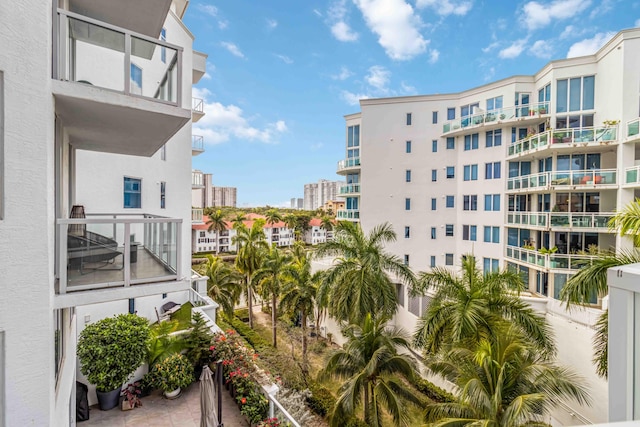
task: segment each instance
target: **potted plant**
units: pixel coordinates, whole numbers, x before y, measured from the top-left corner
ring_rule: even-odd
[[[141,407],[142,403],[140,398],[142,394],[141,383],[138,381],[133,383],[129,383],[126,388],[122,391],[122,395],[124,399],[122,402],[122,411],[133,409],[137,407]]]
[[[194,380],[193,367],[187,358],[180,354],[174,354],[155,364],[150,372],[151,378],[151,384],[164,392],[165,397],[172,399],[178,397],[182,388],[189,386]]]
[[[143,363],[146,352],[146,344],[149,334],[149,328],[147,320],[134,314],[122,314],[117,316],[103,319],[87,326],[80,334],[78,342],[77,353],[81,366],[81,372],[86,376],[88,381],[96,386],[97,397],[102,410],[112,409],[119,404],[119,399],[122,386],[136,369]]]

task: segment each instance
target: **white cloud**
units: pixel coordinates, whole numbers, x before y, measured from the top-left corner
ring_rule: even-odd
[[[370,97],[367,95],[358,93],[358,94],[343,90],[341,93],[341,98],[350,105],[359,105],[360,98],[361,99],[367,99]]]
[[[347,79],[353,75],[353,74],[348,68],[343,66],[341,69],[339,74],[333,75],[331,77],[332,79],[337,80],[343,81]]]
[[[401,90],[404,95],[413,95],[417,94],[417,91],[415,87],[408,84],[404,82],[401,82]]]
[[[634,24],[635,27],[640,27],[640,19],[637,19]]]
[[[355,41],[359,38],[359,34],[352,30],[347,21],[348,15],[348,11],[346,5],[346,0],[336,0],[330,7],[327,12],[327,22],[330,27],[331,32],[336,39],[343,42],[351,42]]]
[[[202,98],[204,101],[204,108],[205,116],[201,119],[193,127],[193,133],[204,137],[205,142],[209,144],[217,144],[226,142],[233,138],[235,138],[266,143],[276,143],[279,136],[288,130],[285,121],[281,120],[268,124],[262,128],[252,126],[244,116],[243,111],[240,107],[231,104],[227,106],[209,99],[213,96],[207,88],[193,88],[192,93],[194,97]]]
[[[396,60],[408,60],[420,54],[424,53],[429,42],[423,38],[419,31],[423,24],[419,16],[415,14],[411,5],[402,0],[353,0],[362,13],[368,27],[379,37],[378,41],[390,58]]]
[[[527,39],[521,39],[516,41],[515,41],[509,46],[503,49],[499,52],[498,56],[503,59],[510,59],[518,57],[524,49]]]
[[[591,5],[591,0],[555,0],[549,3],[543,4],[537,1],[530,1],[523,6],[523,15],[520,19],[528,29],[531,30],[542,28],[550,24],[553,19],[560,20],[570,18],[580,13]]]
[[[484,77],[484,81],[489,81],[493,79],[496,71],[494,67],[490,67],[485,76]]]
[[[615,0],[602,0],[601,4],[597,7],[594,8],[589,15],[590,19],[601,18],[605,14],[612,10]]]
[[[233,43],[229,42],[221,42],[220,45],[229,51],[233,55],[241,58],[245,58],[244,54],[242,53],[238,47],[238,46]]]
[[[552,55],[554,50],[552,44],[548,41],[542,40],[538,40],[530,47],[530,53],[535,56],[542,59],[549,59]]]
[[[219,29],[223,30],[227,28],[229,24],[230,23],[226,20],[220,20],[219,19],[218,24]]]
[[[317,15],[315,16],[321,17],[323,16],[321,12],[319,10],[315,9],[313,9],[313,13]]]
[[[468,13],[471,9],[473,5],[472,1],[439,0],[416,0],[416,8],[432,7],[441,16],[455,15],[462,16]]]
[[[381,92],[388,92],[388,85],[390,78],[391,73],[386,69],[382,66],[376,65],[369,68],[369,72],[365,78],[366,82],[371,86]]]
[[[198,4],[197,7],[199,10],[211,16],[212,17],[217,17],[218,13],[218,8],[212,5],[208,5]]]
[[[202,79],[209,80],[211,79],[211,75],[207,72],[205,72],[205,73],[202,77]]]
[[[580,41],[573,44],[569,49],[567,54],[567,58],[589,55],[596,53],[599,49],[615,35],[615,32],[608,32],[606,33],[598,33],[593,37],[588,39],[584,39]]]
[[[289,57],[285,55],[279,54],[275,54],[276,57],[280,59],[286,64],[291,64],[295,61]]]
[[[429,62],[430,64],[434,64],[438,61],[440,54],[440,52],[436,49],[431,49],[429,53]]]
[[[309,147],[311,151],[316,151],[324,147],[324,144],[322,142],[318,142],[318,143],[313,144]]]
[[[269,30],[273,30],[278,26],[278,22],[274,19],[266,19],[266,23],[268,31]]]
[[[495,41],[493,42],[487,46],[481,49],[483,53],[487,53],[493,50],[498,47],[500,43],[497,41]]]

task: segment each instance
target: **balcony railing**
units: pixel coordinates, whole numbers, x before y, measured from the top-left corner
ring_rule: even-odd
[[[589,170],[553,171],[515,177],[507,179],[507,191],[524,190],[547,190],[551,187],[560,186],[576,186],[597,187],[617,185],[617,169],[591,169]],[[637,173],[627,168],[627,181],[629,176],[637,178]]]
[[[202,135],[192,135],[192,151],[197,151],[201,152],[204,151],[204,140]]]
[[[178,280],[182,277],[181,266],[181,249],[182,245],[181,230],[182,219],[169,218],[146,214],[93,214],[81,219],[57,219],[56,224],[59,241],[58,282],[58,293],[63,294],[74,291],[116,287],[127,287],[135,285]]]
[[[360,184],[347,184],[349,185],[345,185],[340,188],[340,194],[353,194],[360,193]]]
[[[191,219],[193,224],[194,223],[202,223],[203,221],[203,209],[201,208],[192,208]]]
[[[581,213],[573,212],[567,213],[553,212],[549,213],[550,217],[549,225],[553,228],[561,227],[572,228],[585,228],[608,229],[609,220],[616,214],[610,212],[588,213]]]
[[[572,146],[569,144],[588,143],[601,143],[608,144],[617,140],[617,126],[606,126],[600,127],[579,128],[550,130],[526,137],[508,146],[508,156],[520,155],[545,149],[552,145],[555,147]]]
[[[640,118],[636,118],[627,122],[627,135],[626,133],[627,138],[632,138],[638,136],[640,133]]]
[[[192,187],[195,188],[200,188],[204,187],[204,174],[200,171],[192,171]]]
[[[493,123],[499,123],[512,120],[549,114],[549,102],[532,104],[515,107],[510,107],[477,113],[444,123],[443,126],[443,132],[444,134],[461,129]]]
[[[549,270],[561,269],[562,270],[577,270],[591,264],[593,260],[598,256],[586,255],[562,254],[544,254],[537,251],[514,246],[506,246],[506,257],[532,266],[539,267]]]
[[[193,97],[192,100],[192,111],[196,113],[204,114],[204,103],[203,99]]]
[[[174,105],[181,106],[182,74],[182,48],[159,40],[65,10],[58,9],[57,33],[55,37],[54,52],[54,79],[71,81],[124,93],[126,95],[148,98]]]
[[[343,170],[360,166],[360,158],[358,157],[353,157],[355,158],[350,158],[339,161],[337,166],[338,172],[342,170]]]
[[[548,213],[530,212],[507,212],[507,225],[524,225],[540,227],[547,227],[548,223]]]
[[[513,190],[530,189],[534,190],[539,188],[544,189],[548,188],[549,184],[549,172],[544,172],[535,174],[520,176],[516,177],[508,178],[507,183],[507,190]]]
[[[640,166],[634,166],[625,169],[625,184],[635,184],[640,185]]]
[[[336,215],[338,219],[343,220],[354,220],[359,219],[359,210],[349,209],[344,209],[342,210],[338,210]]]

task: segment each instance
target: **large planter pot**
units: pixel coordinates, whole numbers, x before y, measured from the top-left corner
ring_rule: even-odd
[[[121,387],[109,392],[101,392],[96,390],[96,392],[100,408],[100,409],[104,411],[112,409],[119,405],[119,401],[121,393]]]
[[[181,389],[179,386],[178,388],[172,391],[168,392],[164,392],[164,396],[168,399],[175,399],[179,397],[181,390]]]

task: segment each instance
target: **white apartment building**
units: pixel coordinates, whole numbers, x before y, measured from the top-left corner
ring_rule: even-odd
[[[302,198],[291,198],[290,201],[290,208],[292,209],[296,209],[298,210],[303,209],[304,205],[304,199]]]
[[[618,250],[630,247],[631,241],[608,231],[607,222],[615,210],[639,195],[640,181],[639,117],[640,103],[640,30],[626,30],[619,33],[594,55],[550,62],[532,76],[514,76],[454,94],[360,100],[361,112],[346,116],[346,157],[338,165],[338,173],[347,177],[345,209],[338,211],[338,219],[360,221],[365,231],[380,223],[391,222],[399,238],[387,248],[418,272],[437,266],[459,266],[460,256],[473,252],[486,272],[506,267],[520,270],[538,307],[542,307],[555,330],[560,361],[583,373],[595,402],[591,409],[566,405],[554,415],[554,422],[567,425],[607,421],[608,403],[605,381],[596,377],[591,363],[593,327],[603,302],[594,295],[592,308],[566,312],[558,298],[565,281],[599,250]],[[398,287],[401,306],[395,322],[412,332],[430,297],[409,298],[407,290]]]
[[[315,183],[304,184],[303,208],[306,210],[315,210],[324,206],[325,203],[330,200],[335,200],[340,194],[340,189],[344,182],[342,181],[330,181],[322,179]]]
[[[194,170],[192,186],[192,205],[196,208],[219,207],[236,207],[237,203],[237,187],[221,187],[213,185],[212,174],[205,174],[200,171]]]
[[[312,245],[317,245],[323,243],[325,243],[333,237],[332,230],[326,230],[323,226],[321,218],[312,218],[309,223],[309,229],[305,231],[304,238],[305,243]]]
[[[85,0],[64,0],[40,3],[0,3],[0,151],[0,274],[3,278],[0,319],[0,425],[75,426],[75,379],[81,379],[76,361],[77,334],[87,324],[120,312],[135,311],[148,316],[165,295],[186,299],[190,293],[189,173],[194,146],[190,123],[204,114],[192,105],[191,86],[205,73],[206,55],[192,51],[193,37],[181,20],[188,2],[176,0],[90,2]],[[90,404],[96,398],[90,391]]]

